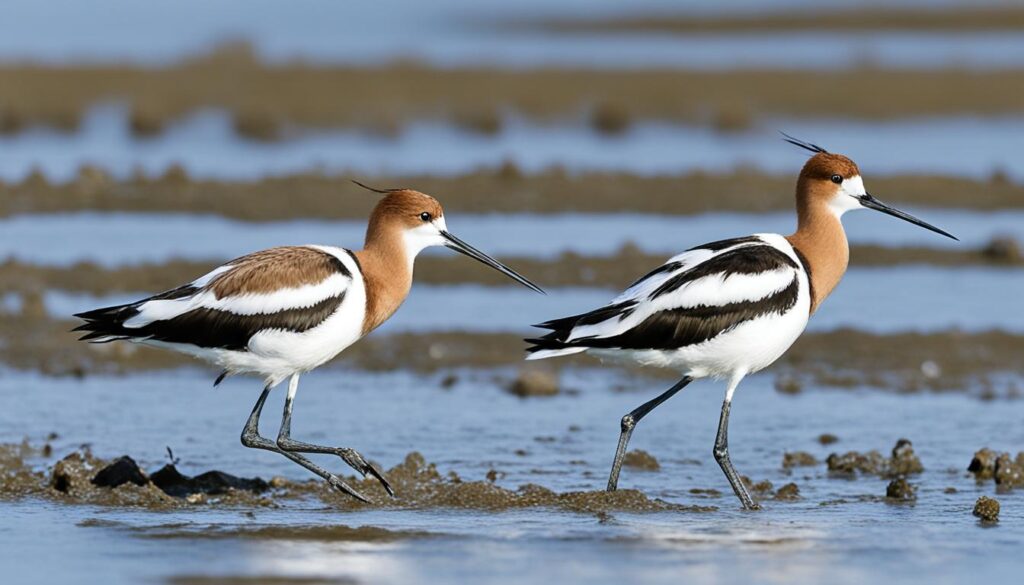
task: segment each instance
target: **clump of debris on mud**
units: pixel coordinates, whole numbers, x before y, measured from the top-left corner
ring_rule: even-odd
[[[264,480],[260,478],[241,478],[215,469],[192,477],[181,473],[173,460],[149,474],[131,458],[126,456],[111,460],[99,459],[87,448],[81,448],[50,464],[42,449],[26,443],[0,445],[0,499],[39,496],[66,503],[157,509],[209,505],[275,507],[293,501],[314,498],[343,510],[376,507],[416,509],[433,508],[452,508],[498,510],[546,507],[582,513],[687,511],[698,512],[714,511],[715,507],[682,505],[651,498],[636,490],[557,492],[536,484],[526,484],[514,490],[502,487],[489,480],[465,481],[452,471],[444,475],[418,453],[409,453],[403,462],[386,472],[398,497],[389,497],[374,478],[360,479],[351,476],[345,481],[372,499],[372,503],[362,503],[338,492],[318,480],[295,481],[279,477]]]
[[[1000,511],[1000,505],[998,501],[992,498],[985,496],[981,496],[976,502],[973,511],[973,515],[979,518],[982,523],[993,523],[997,522]]]
[[[627,451],[623,459],[623,465],[634,469],[648,471],[658,471],[660,468],[660,464],[655,457],[646,451],[638,449]]]
[[[892,449],[890,457],[886,458],[878,450],[872,450],[865,453],[850,451],[842,454],[834,453],[830,454],[826,460],[829,473],[838,476],[853,476],[858,473],[889,478],[894,478],[921,473],[924,469],[922,463],[915,453],[911,441],[901,437]]]
[[[966,469],[974,474],[976,480],[979,484],[989,480],[994,480],[998,492],[1007,492],[1016,488],[1024,486],[1024,452],[1019,452],[1015,457],[1011,457],[1010,453],[1006,452],[999,453],[987,447],[977,451]]]

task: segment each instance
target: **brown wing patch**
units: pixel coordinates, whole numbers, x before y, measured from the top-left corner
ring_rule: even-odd
[[[218,299],[246,294],[264,294],[287,288],[293,288],[320,283],[337,272],[351,277],[350,272],[340,260],[332,254],[313,248],[302,246],[286,246],[259,251],[236,259],[226,264],[234,267],[214,278],[206,287],[215,294]]]

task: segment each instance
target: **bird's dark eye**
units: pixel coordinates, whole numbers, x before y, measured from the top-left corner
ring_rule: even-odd
[[[428,212],[422,212],[419,217],[423,222],[427,222],[431,221],[432,215]]]
[[[840,184],[844,181],[842,176],[838,174],[835,174],[831,176],[831,180],[833,183]]]

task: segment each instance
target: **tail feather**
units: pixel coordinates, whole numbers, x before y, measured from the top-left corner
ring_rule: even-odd
[[[575,346],[566,342],[572,330],[578,322],[581,316],[575,316],[548,321],[534,326],[536,327],[550,329],[549,333],[539,337],[524,339],[532,345],[526,349],[527,353],[526,360],[535,360],[583,352],[588,348],[581,346]]]
[[[127,304],[100,308],[75,314],[74,316],[84,320],[85,322],[73,328],[71,332],[86,332],[78,340],[93,343],[106,343],[117,340],[129,339],[133,337],[132,332],[124,327],[124,322],[136,314],[139,303]]]

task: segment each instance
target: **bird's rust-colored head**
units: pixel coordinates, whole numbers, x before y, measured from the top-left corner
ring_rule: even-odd
[[[357,183],[365,188],[384,195],[371,213],[368,225],[365,246],[367,250],[374,250],[390,257],[390,261],[395,264],[407,264],[410,270],[414,259],[423,249],[433,246],[444,246],[471,257],[503,273],[527,287],[539,292],[543,291],[521,275],[451,234],[448,230],[442,206],[434,197],[412,189],[376,189]]]
[[[409,189],[393,189],[386,191],[371,213],[368,225],[367,236],[368,244],[373,238],[393,236],[398,233],[411,233],[419,230],[425,236],[432,232],[435,236],[439,231],[433,227],[445,228],[443,209],[440,203],[433,197],[421,192]],[[422,248],[432,244],[424,242]]]
[[[848,265],[849,255],[848,243],[840,219],[846,211],[864,208],[873,209],[954,239],[951,234],[879,201],[867,192],[858,167],[849,157],[829,152],[815,144],[797,139],[783,133],[786,141],[813,153],[802,169],[797,182],[796,197],[798,217],[798,230],[787,238],[804,259],[809,273],[812,296],[811,309],[812,313],[837,285]]]
[[[802,213],[810,212],[813,207],[827,208],[837,215],[841,215],[846,211],[860,207],[857,199],[864,196],[866,192],[859,168],[854,161],[843,155],[824,152],[818,152],[807,161],[800,173],[797,186],[797,200],[798,210]]]
[[[819,146],[782,133],[785,141],[814,153],[804,166],[799,177],[797,187],[797,205],[801,229],[809,226],[810,218],[824,211],[838,218],[847,211],[863,208],[873,209],[904,220],[955,240],[951,234],[877,200],[866,191],[859,169],[851,159],[842,155],[831,153]]]

